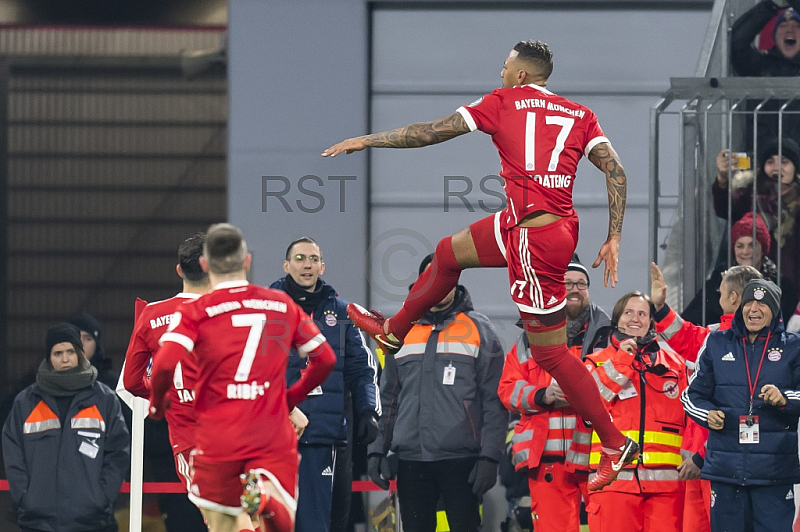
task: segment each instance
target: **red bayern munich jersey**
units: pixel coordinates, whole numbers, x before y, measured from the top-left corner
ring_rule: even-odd
[[[531,84],[509,88],[500,88],[469,105],[458,109],[472,131],[477,129],[491,135],[501,159],[500,175],[504,180],[504,187],[508,202],[502,221],[507,227],[516,225],[529,214],[539,210],[566,217],[573,212],[572,192],[576,170],[582,155],[587,155],[599,143],[608,141],[599,125],[595,114],[586,107],[554,94],[542,87]]]
[[[196,400],[197,423],[195,434],[196,450],[207,458],[228,461],[246,460],[270,454],[296,452],[297,439],[288,417],[285,377],[290,349],[295,348],[310,351],[324,342],[324,338],[312,320],[283,292],[249,284],[245,281],[228,281],[219,284],[196,300],[182,304],[171,319],[167,332],[159,339],[162,344],[169,341],[178,343],[194,354],[197,363]]]
[[[166,330],[172,315],[181,304],[198,298],[200,294],[180,293],[172,298],[147,304],[138,318],[126,353],[123,380],[126,390],[139,397],[149,398],[150,392],[145,383],[153,354],[158,351],[160,338]],[[196,370],[193,356],[186,356],[177,364],[173,377],[173,385],[167,394],[171,405],[164,413],[169,427],[170,441],[174,455],[194,446],[194,431],[196,419],[194,404],[194,382]]]

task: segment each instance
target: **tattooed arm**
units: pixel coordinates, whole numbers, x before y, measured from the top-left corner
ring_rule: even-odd
[[[378,133],[347,139],[334,145],[322,152],[323,157],[333,157],[343,152],[348,154],[370,147],[397,148],[416,148],[440,143],[469,132],[471,132],[464,118],[457,112],[451,115],[431,122],[414,124]]]
[[[604,285],[614,287],[618,280],[618,273],[619,243],[621,238],[627,191],[626,175],[619,158],[610,143],[603,142],[594,147],[591,151],[588,158],[596,167],[605,173],[609,205],[609,223],[608,236],[605,242],[601,247],[596,260],[591,266],[596,268],[605,260]]]

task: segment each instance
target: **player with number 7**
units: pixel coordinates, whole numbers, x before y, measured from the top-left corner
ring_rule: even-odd
[[[211,532],[238,532],[242,525],[241,515],[244,510],[260,521],[268,531],[290,532],[294,527],[298,463],[297,438],[288,413],[328,376],[336,360],[336,356],[312,320],[283,292],[249,284],[245,275],[252,260],[240,230],[231,224],[215,224],[208,229],[200,264],[208,273],[211,291],[181,305],[171,317],[167,330],[160,339],[161,347],[153,359],[152,385],[150,415],[158,420],[164,414],[166,393],[170,386],[176,364],[184,357],[192,357],[197,367],[195,408],[197,416],[189,498],[202,510]],[[293,348],[310,362],[301,378],[287,390],[285,378],[289,352]],[[244,519],[245,530],[254,528]]]

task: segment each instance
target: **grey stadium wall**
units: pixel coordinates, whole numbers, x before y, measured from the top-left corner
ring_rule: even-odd
[[[422,257],[433,249],[439,240],[498,208],[500,185],[490,177],[499,171],[499,160],[489,137],[477,132],[437,146],[416,150],[374,150],[328,160],[319,156],[324,148],[347,137],[441,117],[499,86],[502,61],[517,40],[532,38],[546,41],[554,51],[555,69],[547,88],[592,108],[622,159],[628,178],[628,203],[621,250],[620,282],[615,289],[602,288],[602,270],[591,270],[592,299],[608,310],[627,290],[649,290],[647,257],[648,127],[650,109],[674,76],[693,76],[710,13],[711,2],[439,2],[368,2],[356,0],[293,2],[263,2],[231,1],[229,17],[230,52],[229,187],[228,218],[242,227],[255,255],[253,281],[266,284],[282,275],[281,263],[287,243],[298,236],[310,235],[321,243],[327,267],[324,278],[346,298],[392,313],[398,309]],[[585,160],[579,167],[573,196],[582,223],[578,252],[586,266],[593,261],[608,229],[607,202],[603,175]],[[475,307],[495,321],[507,346],[517,336],[516,313],[508,295],[507,273],[499,270],[465,272],[461,281],[472,293]],[[462,201],[453,194],[473,187]]]

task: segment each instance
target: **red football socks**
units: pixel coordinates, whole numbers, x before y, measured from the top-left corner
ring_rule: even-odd
[[[597,385],[590,373],[579,359],[569,352],[565,344],[553,346],[531,346],[531,353],[536,363],[553,376],[560,386],[573,409],[586,421],[590,422],[600,438],[603,445],[609,447],[620,449],[625,443],[625,437],[614,425],[604,405],[604,401],[600,395]]]
[[[271,497],[260,517],[263,524],[267,532],[292,532],[294,528],[294,522],[288,511],[284,505],[274,497]]]
[[[462,269],[456,260],[451,241],[452,237],[448,236],[440,241],[430,266],[419,277],[413,286],[400,311],[388,321],[388,331],[401,341],[413,326],[413,322],[417,321],[434,306],[438,303],[457,285]]]

